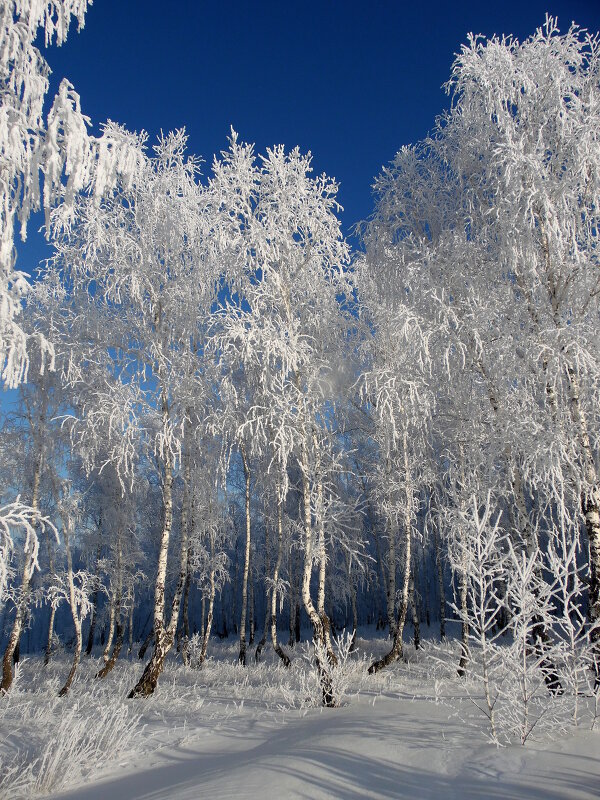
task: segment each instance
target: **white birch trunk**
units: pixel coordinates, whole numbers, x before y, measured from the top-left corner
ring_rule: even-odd
[[[245,480],[245,517],[246,529],[242,586],[242,606],[240,620],[240,629],[239,633],[240,639],[239,662],[246,667],[246,622],[248,599],[248,583],[250,560],[251,534],[250,488],[250,471],[245,447],[242,445],[240,449],[242,457]]]
[[[301,462],[304,523],[304,566],[302,578],[302,602],[311,622],[313,629],[313,637],[314,642],[317,647],[324,645],[324,635],[322,622],[318,612],[313,603],[310,592],[310,585],[312,573],[313,550],[312,531],[308,450],[305,438],[302,443]],[[327,707],[335,706],[335,700],[327,668],[321,662],[317,655],[316,661],[321,685],[323,705]]]
[[[122,563],[122,552],[121,535],[120,531],[117,535],[116,584],[111,610],[111,632],[103,655],[104,664],[102,668],[98,673],[96,677],[103,678],[107,676],[113,668],[117,660],[123,645],[125,628],[123,617],[122,599],[123,586]],[[115,628],[116,626],[116,638],[114,647],[111,654],[111,646]]]
[[[215,573],[212,569],[209,574],[209,587],[208,610],[205,625],[203,622],[202,646],[199,661],[199,666],[201,667],[206,657],[208,644],[212,628],[214,608],[214,603],[216,592]],[[211,536],[211,553],[214,553],[214,542]],[[204,612],[204,597],[203,599],[203,614]]]
[[[411,565],[409,581],[409,592],[408,594],[413,626],[414,642],[415,650],[420,649],[420,622],[416,598],[415,581],[415,575],[416,567],[414,559]]]
[[[170,455],[166,456],[164,467],[163,496],[163,526],[161,536],[155,586],[154,611],[154,623],[153,627],[154,643],[153,654],[136,686],[131,691],[129,697],[142,696],[149,696],[154,692],[166,657],[170,649],[167,633],[164,623],[165,607],[165,592],[168,550],[173,517],[172,496],[173,470]]]
[[[321,464],[319,443],[317,437],[313,433],[313,444],[315,451],[317,483],[316,511],[318,536],[317,543],[318,562],[319,566],[317,600],[317,611],[321,620],[323,640],[330,663],[337,664],[337,658],[334,652],[331,640],[331,624],[325,609],[326,577],[327,556],[325,530],[323,485],[320,473]]]
[[[446,638],[445,620],[446,610],[446,602],[444,580],[443,566],[439,532],[437,522],[433,522],[433,535],[438,586],[439,598],[440,634],[440,639],[443,643]]]
[[[283,542],[283,514],[282,510],[283,502],[278,491],[277,516],[277,532],[278,538],[276,562],[273,573],[273,588],[270,600],[270,629],[273,648],[286,667],[290,666],[290,659],[278,642],[277,635],[277,595],[276,588],[278,584],[282,560]]]
[[[35,565],[34,552],[30,547],[25,554],[25,558],[21,583],[21,596],[16,608],[15,617],[3,658],[2,671],[2,680],[0,684],[0,692],[8,692],[13,681],[13,656],[18,646],[23,628],[28,598]],[[31,507],[38,512],[39,502],[39,492],[43,459],[41,454],[37,461],[34,472]]]
[[[75,646],[72,665],[66,681],[59,693],[60,698],[65,696],[69,690],[73,680],[80,660],[82,649],[82,626],[77,606],[73,574],[72,556],[70,545],[70,535],[71,519],[63,517],[63,531],[66,555],[67,559],[67,577],[69,596],[69,600],[75,632]]]
[[[413,487],[408,456],[408,437],[406,429],[403,436],[405,483],[406,494],[404,508],[404,518],[403,522],[405,543],[404,564],[404,571],[401,595],[392,647],[389,652],[380,659],[372,663],[368,669],[369,674],[375,673],[402,657],[403,653],[402,639],[408,606],[409,592],[409,585],[412,555],[412,525]]]

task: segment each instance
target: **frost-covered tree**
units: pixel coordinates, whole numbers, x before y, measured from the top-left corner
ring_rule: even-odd
[[[512,39],[471,40],[455,61],[450,86],[456,102],[431,146],[461,179],[464,195],[473,210],[466,245],[487,257],[471,262],[479,276],[493,280],[502,290],[502,330],[512,343],[503,392],[511,379],[527,389],[531,399],[524,408],[530,429],[536,423],[551,434],[553,443],[548,452],[548,440],[535,443],[530,435],[526,440],[531,449],[520,459],[526,480],[537,485],[542,476],[545,493],[556,503],[562,496],[554,487],[566,487],[572,516],[582,512],[590,547],[590,615],[593,623],[600,616],[600,508],[597,465],[599,358],[596,324],[598,309],[597,256],[600,140],[598,136],[600,85],[600,42],[574,26],[560,36],[555,21],[549,17],[544,27],[522,43]]]
[[[510,527],[515,545],[531,553],[540,545],[537,538],[554,503],[586,525],[590,552],[590,615],[593,623],[600,613],[597,448],[598,418],[597,260],[599,40],[574,27],[561,36],[552,18],[524,43],[508,37],[485,39],[473,36],[457,57],[448,86],[453,95],[452,109],[439,121],[431,137],[413,148],[404,148],[377,181],[377,210],[366,231],[367,257],[390,294],[404,295],[404,301],[441,334],[434,363],[446,363],[447,375],[439,393],[445,417],[459,433],[461,417],[470,442],[478,435],[480,481],[506,499],[507,511],[502,523]],[[474,430],[461,398],[467,397],[479,423]],[[446,446],[448,433],[440,429],[440,446]]]
[[[202,340],[202,320],[210,307],[217,280],[212,210],[197,179],[198,161],[185,155],[186,135],[181,131],[164,136],[155,147],[155,157],[144,159],[132,184],[122,183],[100,202],[84,196],[76,200],[73,223],[56,231],[56,257],[47,277],[62,302],[55,316],[53,336],[67,357],[63,371],[76,410],[69,421],[72,441],[89,469],[102,467],[103,459],[110,461],[120,476],[125,490],[133,475],[133,465],[141,458],[154,465],[162,488],[162,524],[155,590],[154,623],[154,654],[135,694],[151,694],[174,639],[186,570],[188,525],[181,525],[180,576],[169,620],[165,616],[165,594],[169,543],[173,526],[173,485],[192,422],[188,413],[192,398],[198,395]],[[64,209],[58,208],[53,217],[59,227]]]
[[[362,397],[372,421],[371,437],[376,447],[376,463],[371,502],[384,522],[388,547],[386,576],[387,616],[393,643],[388,653],[371,665],[370,671],[375,672],[402,656],[402,640],[405,622],[410,603],[414,604],[414,580],[411,585],[413,570],[413,546],[416,533],[415,523],[421,485],[427,478],[429,466],[428,428],[434,403],[434,397],[428,384],[429,358],[429,333],[418,317],[405,305],[384,301],[380,288],[369,278],[364,263],[357,277],[359,291],[364,302],[364,316],[375,335],[368,340],[367,368],[360,381]],[[400,591],[396,591],[396,573],[399,562],[401,566],[402,581]]]
[[[79,97],[70,82],[63,80],[50,109],[45,117],[44,104],[49,84],[50,67],[34,43],[41,27],[47,46],[54,41],[60,46],[66,39],[73,16],[82,28],[89,0],[5,0],[0,9],[0,157],[2,164],[0,175],[0,367],[2,378],[12,388],[26,378],[29,362],[27,352],[27,335],[19,323],[21,304],[29,286],[26,273],[15,269],[15,225],[19,225],[22,239],[26,238],[27,224],[31,213],[43,207],[47,214],[60,201],[63,205],[63,223],[68,224],[75,195],[82,190],[90,190],[97,198],[120,177],[130,178],[140,158],[143,140],[112,123],[106,125],[100,138],[88,135],[89,119],[81,113]]]
[[[312,600],[310,588],[314,556],[325,566],[324,554],[317,555],[313,540],[315,523],[313,486],[320,445],[319,429],[326,427],[328,415],[333,413],[337,365],[332,360],[334,342],[341,342],[348,325],[339,300],[352,294],[343,268],[348,259],[348,248],[341,235],[335,197],[337,185],[326,176],[310,177],[310,154],[304,157],[297,148],[286,154],[283,147],[271,148],[257,166],[251,147],[240,145],[233,133],[230,150],[215,164],[212,184],[229,203],[230,227],[223,229],[236,255],[227,279],[240,302],[230,305],[222,321],[221,349],[226,355],[237,350],[237,360],[253,378],[257,394],[243,426],[254,444],[267,456],[278,477],[282,503],[287,493],[288,469],[293,460],[300,472],[304,530],[303,605],[311,621],[316,639],[323,640],[329,624]],[[329,702],[328,691],[324,686],[324,702]]]
[[[45,514],[48,498],[52,496],[52,478],[63,466],[65,443],[54,417],[60,413],[62,393],[58,374],[44,367],[44,346],[31,342],[29,357],[34,366],[34,373],[30,382],[19,387],[18,400],[13,410],[5,416],[3,431],[4,437],[17,438],[21,443],[15,465],[8,457],[4,466],[12,471],[4,478],[4,492],[7,498],[19,495],[30,503],[32,517]],[[12,659],[18,657],[19,643],[29,608],[34,598],[31,591],[34,572],[39,563],[35,548],[25,547],[22,559],[14,559],[13,566],[17,568],[18,598],[10,632],[3,656],[3,674],[1,688],[7,692],[12,682]],[[39,309],[31,297],[22,321],[23,329],[39,340],[43,327],[39,326]],[[54,537],[49,528],[42,538],[43,552],[52,553]],[[12,590],[17,591],[14,580]]]

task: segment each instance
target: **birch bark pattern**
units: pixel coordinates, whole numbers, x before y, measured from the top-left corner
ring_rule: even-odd
[[[208,611],[205,623],[204,619],[205,597],[202,598],[202,643],[198,666],[201,667],[206,657],[207,649],[212,627],[214,608],[214,603],[216,592],[215,571],[212,567],[209,573],[209,590]],[[211,564],[214,564],[215,552],[214,532],[211,529],[210,536],[210,546]]]
[[[248,599],[248,584],[251,540],[250,485],[250,471],[245,447],[242,445],[240,449],[243,465],[245,481],[245,529],[246,533],[245,537],[244,566],[242,582],[242,605],[240,621],[240,629],[239,633],[240,639],[239,662],[246,667],[246,622]]]
[[[125,628],[125,624],[123,616],[122,599],[123,586],[122,565],[122,550],[120,532],[117,535],[117,561],[116,565],[117,575],[117,583],[111,607],[111,632],[103,656],[104,664],[100,671],[97,673],[96,677],[101,679],[107,676],[113,668],[119,656],[124,640]],[[113,630],[116,626],[116,636],[114,648],[111,650]]]
[[[404,571],[401,597],[394,632],[392,648],[382,658],[373,662],[368,669],[368,674],[374,674],[403,656],[402,638],[408,606],[412,553],[412,516],[413,494],[412,479],[408,457],[408,451],[407,430],[403,431],[403,445],[406,494],[404,508],[404,536],[405,540]]]
[[[302,602],[311,622],[313,629],[313,639],[316,649],[323,647],[324,643],[323,625],[318,612],[313,603],[310,593],[310,585],[312,573],[313,550],[309,471],[308,451],[305,438],[303,439],[301,453],[301,462],[304,526],[304,566],[302,578]],[[316,662],[321,686],[323,706],[334,707],[335,703],[331,682],[327,668],[316,654]]]
[[[283,512],[282,508],[283,502],[278,490],[277,517],[277,531],[278,537],[277,552],[277,556],[273,574],[273,586],[270,601],[270,631],[273,648],[286,667],[290,666],[291,662],[289,657],[278,642],[277,633],[277,593],[276,589],[278,585],[282,559],[283,543]],[[291,617],[291,608],[290,610],[290,619]]]
[[[161,535],[155,590],[154,611],[154,644],[152,656],[138,682],[129,695],[130,699],[137,696],[149,696],[154,692],[167,655],[173,645],[169,641],[168,632],[164,624],[165,600],[165,591],[168,551],[169,542],[172,525],[173,510],[172,501],[173,467],[170,456],[168,453],[164,462],[163,501],[163,527]],[[182,544],[185,536],[182,530]]]
[[[92,597],[92,607],[90,625],[85,653],[89,657],[92,652],[94,641],[95,631],[97,620],[97,608],[99,593],[99,589],[95,587]],[[100,516],[97,526],[98,543],[96,552],[95,563],[95,574],[98,575],[98,566],[100,561],[102,550],[101,540],[102,526],[102,516]]]
[[[65,696],[69,690],[73,680],[80,660],[82,649],[82,628],[80,616],[78,612],[75,591],[73,572],[72,557],[70,545],[70,530],[72,523],[71,519],[65,516],[63,518],[63,531],[66,555],[67,559],[67,576],[69,595],[69,601],[75,632],[75,645],[72,665],[66,681],[59,693],[59,697]]]
[[[334,652],[331,640],[331,625],[330,620],[325,610],[325,596],[327,559],[325,530],[323,485],[320,473],[321,460],[319,442],[313,433],[313,446],[315,450],[317,483],[316,509],[318,529],[317,549],[319,566],[317,600],[317,610],[321,620],[323,640],[329,662],[333,665],[337,665],[337,658]]]
[[[258,663],[267,639],[270,617],[269,591],[266,588],[265,595],[265,614],[262,634],[255,651],[255,662]],[[270,572],[270,561],[269,557],[270,547],[268,528],[268,526],[265,532],[265,587],[267,586],[267,582]]]
[[[16,608],[15,617],[3,658],[2,671],[2,680],[0,684],[0,692],[8,692],[14,679],[13,666],[13,658],[18,646],[23,628],[28,598],[35,565],[35,553],[32,542],[25,554],[25,558],[21,583],[21,595]],[[39,492],[43,459],[40,454],[34,470],[31,507],[37,512],[39,507]]]

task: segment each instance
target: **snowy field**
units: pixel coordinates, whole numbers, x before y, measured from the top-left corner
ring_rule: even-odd
[[[358,653],[351,655],[337,678],[343,704],[337,709],[319,709],[317,683],[306,646],[295,649],[293,665],[288,671],[273,662],[269,651],[261,664],[243,668],[236,663],[237,645],[232,641],[212,645],[212,655],[200,672],[169,661],[154,698],[133,701],[124,699],[140,673],[141,662],[122,659],[106,681],[93,680],[100,661],[85,659],[69,696],[60,700],[56,695],[68,666],[68,656],[59,657],[45,671],[37,657],[26,660],[19,671],[18,683],[0,707],[1,799],[6,800],[33,797],[51,797],[55,800],[195,800],[199,798],[418,798],[511,798],[580,800],[600,797],[600,733],[593,729],[593,709],[582,707],[578,724],[550,739],[541,725],[524,746],[497,747],[487,741],[485,722],[466,693],[468,687],[454,678],[448,668],[432,667],[432,652],[415,653],[407,647],[408,663],[399,663],[373,677],[365,674],[371,654],[384,652],[385,641],[358,639]]]

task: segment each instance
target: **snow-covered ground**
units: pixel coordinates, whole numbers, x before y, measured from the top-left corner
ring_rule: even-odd
[[[394,666],[376,676],[366,677],[360,651],[346,667],[344,705],[336,709],[321,709],[310,704],[316,688],[308,660],[296,654],[292,669],[286,672],[266,653],[264,663],[243,668],[235,663],[236,647],[232,641],[213,646],[214,655],[200,672],[169,663],[153,699],[130,701],[123,699],[140,671],[140,662],[122,661],[104,683],[92,679],[99,662],[87,659],[68,699],[54,697],[68,662],[60,658],[44,672],[37,658],[24,663],[15,693],[0,709],[1,799],[43,796],[61,800],[196,800],[200,798],[421,798],[522,798],[543,800],[596,798],[600,796],[600,732],[591,730],[591,717],[583,713],[579,726],[554,740],[530,738],[526,746],[497,747],[487,742],[484,722],[473,716],[474,705],[464,697],[464,687],[455,679],[431,679],[427,653]],[[381,652],[385,642],[360,640],[360,650]]]

